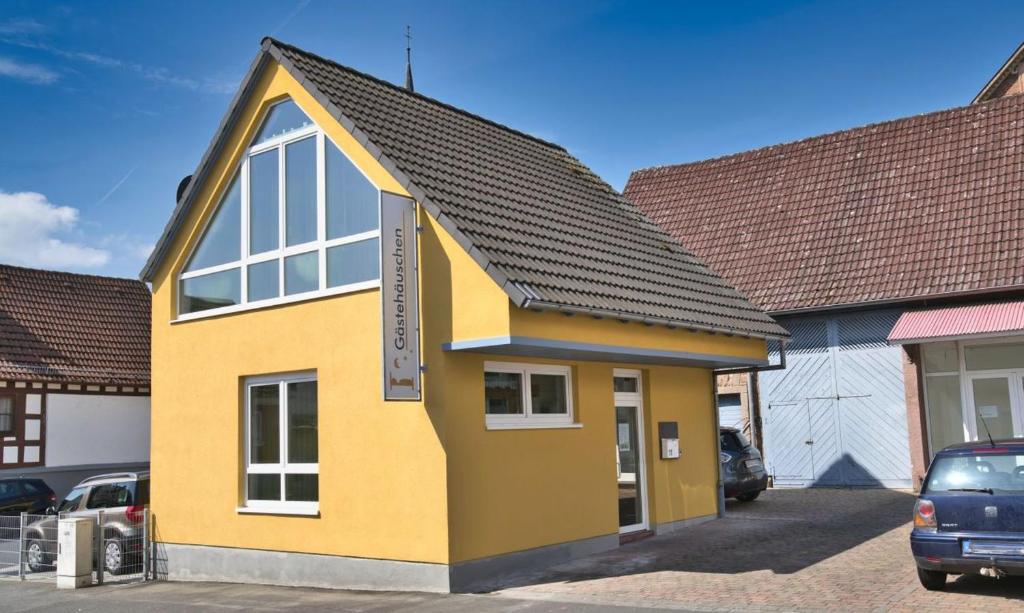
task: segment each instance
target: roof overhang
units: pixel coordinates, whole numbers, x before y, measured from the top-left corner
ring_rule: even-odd
[[[952,306],[904,312],[888,336],[888,342],[895,344],[910,344],[951,340],[1024,335],[1024,300],[1005,302]]]
[[[139,275],[141,280],[151,283],[167,255],[174,238],[182,226],[218,158],[222,153],[229,134],[241,117],[244,101],[252,94],[261,71],[274,61],[286,71],[378,162],[469,255],[504,292],[516,307],[577,313],[585,313],[598,317],[607,317],[627,321],[636,321],[651,325],[660,325],[769,340],[788,341],[789,336],[784,329],[776,325],[777,332],[770,331],[761,333],[724,327],[704,326],[691,322],[638,316],[634,314],[611,309],[597,308],[579,308],[566,305],[548,303],[538,300],[530,288],[509,278],[483,251],[475,245],[447,214],[371,140],[369,135],[361,129],[282,52],[278,42],[268,37],[263,39],[260,52],[253,61],[212,140],[175,207],[171,217]]]
[[[735,356],[589,343],[585,343],[524,336],[501,336],[496,337],[449,342],[443,345],[443,351],[481,353],[497,355],[568,360],[675,366],[686,366],[718,369],[769,365],[767,360]]]

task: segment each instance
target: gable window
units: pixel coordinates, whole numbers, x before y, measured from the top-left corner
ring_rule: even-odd
[[[484,409],[487,427],[492,429],[562,427],[573,426],[571,387],[571,370],[568,366],[516,363],[486,362],[484,369]]]
[[[250,378],[246,380],[246,453],[245,506],[240,511],[247,512],[316,513],[318,509],[318,428],[317,381],[314,374],[300,374]]]
[[[380,192],[292,100],[286,100],[272,106],[179,277],[179,317],[202,316],[370,288],[379,286],[379,220]]]

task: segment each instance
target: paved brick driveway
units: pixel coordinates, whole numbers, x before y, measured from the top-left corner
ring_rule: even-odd
[[[914,498],[908,493],[879,490],[813,490],[770,490],[752,504],[728,503],[727,518],[622,547],[618,550],[557,566],[541,574],[513,578],[515,586],[495,593],[500,596],[578,602],[707,610],[817,611],[825,609],[857,611],[900,610],[929,611],[990,611],[1024,610],[1024,579],[991,580],[978,577],[962,577],[950,582],[945,593],[929,593],[919,586],[907,541]]]

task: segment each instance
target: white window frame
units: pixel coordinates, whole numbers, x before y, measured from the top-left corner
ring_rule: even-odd
[[[246,149],[242,160],[235,172],[240,184],[240,251],[238,260],[178,274],[176,290],[178,294],[175,322],[198,319],[371,289],[380,287],[378,260],[378,278],[334,287],[327,287],[327,250],[336,246],[373,239],[380,239],[380,224],[381,190],[338,144],[331,139],[314,121],[309,126],[280,135]],[[326,165],[326,145],[331,143],[374,188],[377,194],[378,229],[327,240]],[[316,151],[317,237],[311,242],[286,247],[286,204],[285,200],[286,146],[309,137],[316,138]],[[257,254],[250,254],[249,175],[250,160],[254,156],[274,149],[278,149],[278,248]],[[240,272],[240,300],[239,304],[188,313],[182,312],[183,299],[182,281],[211,274],[236,269]],[[285,296],[284,261],[287,257],[312,252],[318,253],[318,289]],[[274,260],[278,261],[278,297],[253,301],[248,300],[248,269],[251,265]],[[185,261],[185,265],[190,262],[214,216],[210,215]],[[262,125],[274,107],[292,99],[284,99],[266,108],[257,125]]]
[[[287,387],[289,383],[318,381],[316,372],[296,373],[248,377],[244,381],[245,404],[244,421],[245,440],[244,449],[245,454],[243,482],[244,496],[244,505],[236,510],[241,513],[287,514],[298,515],[319,515],[319,502],[299,501],[284,501],[285,491],[284,474],[319,474],[319,463],[288,463],[287,402]],[[272,464],[252,464],[251,458],[251,388],[276,384],[279,388],[278,428],[279,444],[279,462]],[[248,478],[249,474],[275,474],[281,476],[281,501],[249,500],[248,489]],[[318,389],[318,414],[319,412],[319,387]]]
[[[1013,413],[1015,432],[1024,425],[1024,369],[1016,368],[989,370],[968,370],[966,366],[966,348],[974,346],[1006,344],[1020,344],[1024,338],[1023,334],[1006,334],[995,337],[982,338],[976,337],[959,339],[943,337],[924,341],[918,344],[923,378],[925,409],[925,423],[929,446],[929,454],[933,457],[939,450],[934,447],[932,440],[931,408],[928,404],[928,392],[929,382],[934,378],[940,377],[957,376],[961,398],[962,421],[964,442],[984,440],[984,432],[979,436],[973,396],[972,379],[996,376],[1011,376],[1011,409]],[[924,363],[925,345],[952,342],[956,346],[958,367],[956,371],[927,372]],[[1017,382],[1014,381],[1013,373],[1018,373]]]
[[[489,373],[506,373],[519,374],[521,378],[521,404],[524,413],[516,415],[506,415],[488,414],[484,403],[485,422],[487,430],[522,429],[553,428],[580,428],[581,424],[574,422],[573,391],[571,367],[562,365],[486,361],[484,365],[484,377]],[[565,383],[566,413],[550,415],[546,414],[537,415],[532,413],[532,400],[530,376],[535,374],[563,376]],[[486,399],[486,387],[484,397]]]

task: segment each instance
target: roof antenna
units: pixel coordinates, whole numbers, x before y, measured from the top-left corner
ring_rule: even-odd
[[[982,422],[989,440],[991,447],[996,447],[995,443],[989,429],[987,425],[987,421],[985,417],[979,413]]]
[[[405,83],[405,88],[412,93],[414,91],[413,78],[411,64],[411,27],[407,25],[406,37],[407,41],[407,46],[406,50],[407,60]]]

